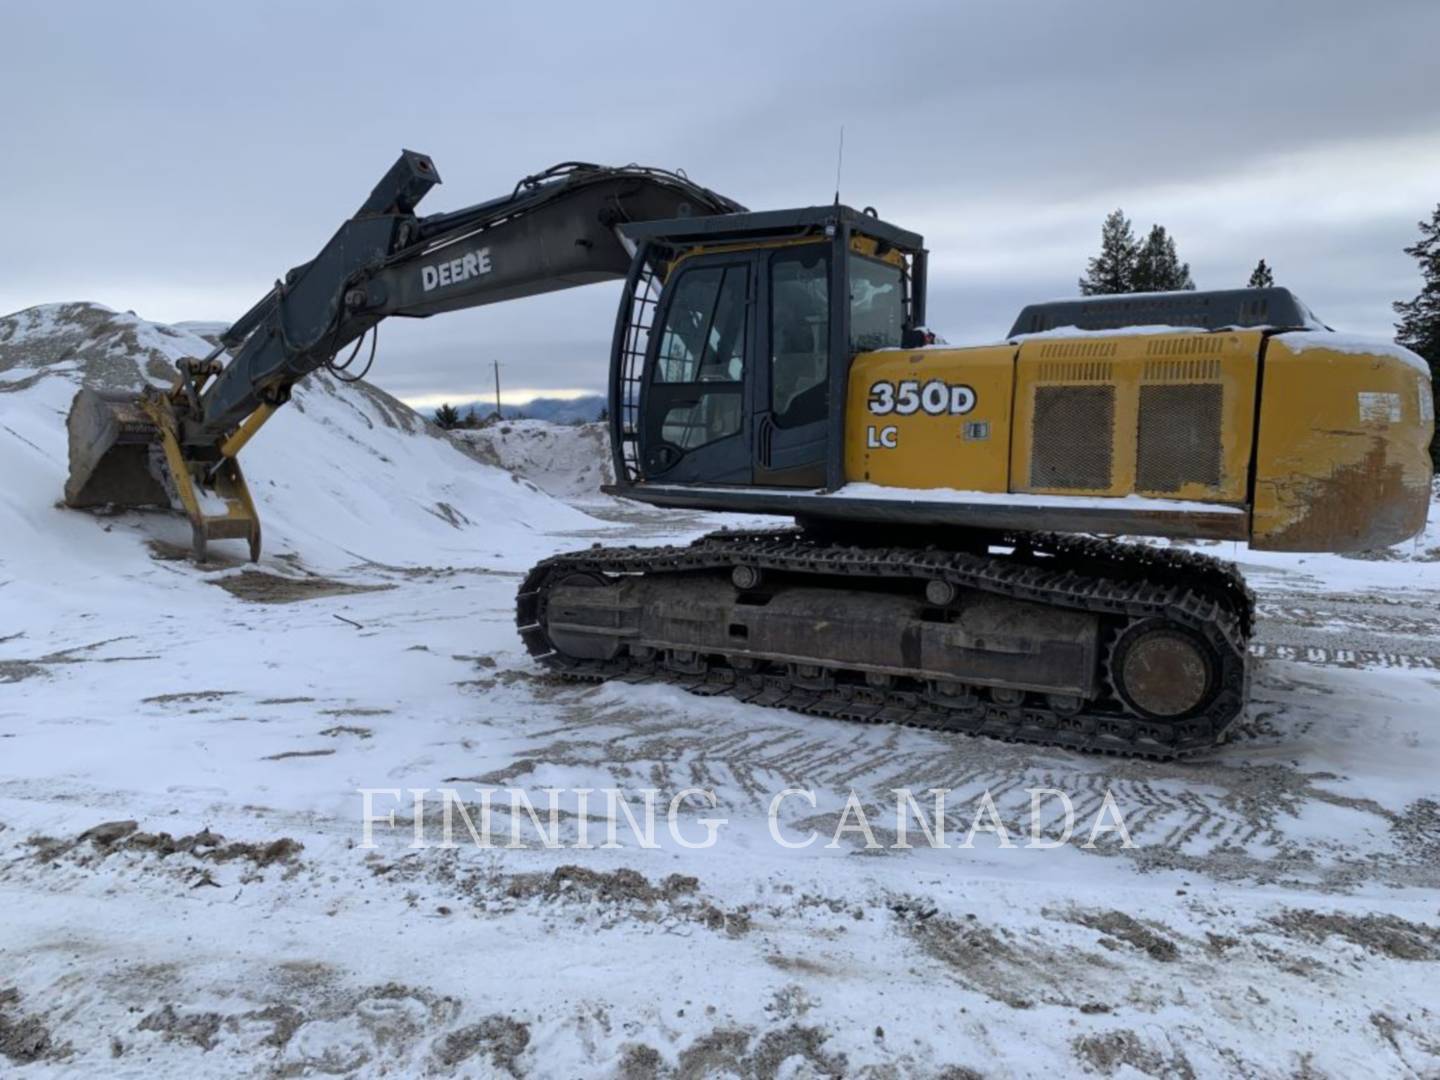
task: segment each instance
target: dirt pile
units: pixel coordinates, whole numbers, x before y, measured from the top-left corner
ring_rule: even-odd
[[[602,485],[615,482],[607,425],[603,423],[564,425],[535,420],[517,420],[498,423],[476,430],[458,430],[451,433],[460,441],[475,450],[482,460],[491,461],[558,498],[583,498],[599,494]]]
[[[1287,935],[1321,944],[1334,935],[1373,953],[1400,960],[1421,961],[1440,961],[1440,929],[1386,914],[1351,915],[1339,912],[1324,913],[1306,909],[1288,909],[1280,915],[1271,918],[1269,922]]]
[[[114,854],[125,852],[153,855],[161,859],[183,854],[197,861],[219,864],[245,860],[257,870],[278,864],[296,865],[304,845],[288,836],[261,842],[231,841],[207,828],[196,833],[177,837],[167,832],[152,833],[141,831],[134,819],[102,823],[69,841],[37,836],[29,841],[35,862],[55,862],[68,857],[81,866],[92,866]]]
[[[0,1054],[17,1065],[25,1065],[48,1059],[52,1060],[67,1056],[69,1048],[56,1044],[47,1026],[38,1016],[22,1013],[20,1009],[20,993],[15,987],[0,990]]]

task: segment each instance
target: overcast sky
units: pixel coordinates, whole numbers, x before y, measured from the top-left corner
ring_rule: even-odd
[[[833,196],[838,128],[846,127],[842,198],[923,234],[932,253],[930,322],[954,342],[998,337],[1026,301],[1073,294],[1107,211],[1122,206],[1141,232],[1157,221],[1169,227],[1200,288],[1242,286],[1258,257],[1335,328],[1391,335],[1390,302],[1418,291],[1415,263],[1401,252],[1440,198],[1440,4],[1437,0],[1053,2],[613,4],[557,1],[507,4],[26,2],[0,1],[0,116],[6,220],[0,240],[0,313],[55,300],[91,299],[161,321],[234,319],[288,267],[311,257],[405,146],[433,155],[443,179],[421,211],[452,209],[510,191],[518,178],[562,159],[674,167],[756,209],[826,202]],[[373,382],[420,405],[487,395],[495,358],[514,399],[549,390],[602,389],[618,285],[603,285],[421,321],[392,319],[383,329]]]

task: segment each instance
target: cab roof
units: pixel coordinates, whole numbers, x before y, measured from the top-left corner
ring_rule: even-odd
[[[822,233],[826,225],[847,225],[852,232],[875,239],[907,252],[923,250],[923,236],[882,220],[870,212],[858,211],[848,206],[836,204],[788,209],[665,219],[623,224],[619,227],[626,237],[638,243],[659,242],[677,245],[726,242],[753,239],[767,239],[808,232]]]

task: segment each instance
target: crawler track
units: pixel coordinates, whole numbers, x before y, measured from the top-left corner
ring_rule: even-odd
[[[1253,597],[1233,566],[1200,554],[1085,538],[1035,534],[995,538],[991,546],[1014,549],[1008,554],[981,554],[932,548],[843,546],[794,529],[774,531],[713,533],[683,547],[601,548],[555,556],[531,569],[517,595],[517,623],[530,655],[564,677],[584,681],[664,682],[704,695],[728,695],[738,700],[855,722],[898,724],[1126,756],[1168,759],[1203,750],[1221,741],[1242,711],[1247,691],[1247,644],[1253,621]],[[621,654],[610,660],[584,660],[560,653],[545,632],[547,590],[559,580],[575,572],[609,576],[726,572],[739,564],[783,577],[945,580],[955,587],[1100,614],[1110,629],[1108,653],[1123,630],[1146,620],[1161,620],[1199,637],[1210,647],[1216,667],[1208,700],[1194,712],[1174,720],[1147,719],[1126,708],[1114,691],[1109,655],[1105,660],[1108,691],[1071,714],[1050,707],[1042,695],[1030,693],[1014,704],[997,701],[995,692],[937,696],[920,680],[900,680],[885,689],[867,685],[862,672],[826,667],[823,679],[798,675],[794,665],[763,664],[748,670],[734,666],[722,655],[695,656],[663,650],[653,656]]]

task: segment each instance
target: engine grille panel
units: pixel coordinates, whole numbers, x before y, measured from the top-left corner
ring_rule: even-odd
[[[1034,388],[1032,423],[1032,446],[1029,483],[1031,488],[1082,491],[1106,491],[1112,486],[1115,409],[1115,387],[1111,385],[1041,385]]]
[[[1218,384],[1184,384],[1180,385],[1141,385],[1139,398],[1136,488],[1140,492],[1173,493],[1190,483],[1218,489],[1221,483],[1222,461],[1221,433],[1223,414],[1223,387]]]

